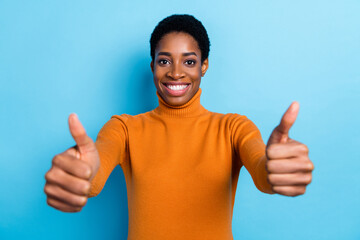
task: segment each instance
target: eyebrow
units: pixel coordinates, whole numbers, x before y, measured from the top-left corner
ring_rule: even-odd
[[[193,55],[197,56],[198,55],[194,52],[188,52],[181,54],[184,56],[188,56]],[[171,53],[167,52],[159,52],[158,55],[172,56],[171,55]]]

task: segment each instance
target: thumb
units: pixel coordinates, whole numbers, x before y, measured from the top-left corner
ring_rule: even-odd
[[[295,101],[289,106],[289,107],[284,114],[281,119],[280,123],[274,130],[271,135],[269,139],[268,145],[272,143],[283,143],[287,142],[288,138],[288,134],[290,129],[294,123],[297,117],[299,110],[299,103]]]
[[[92,139],[87,135],[85,130],[78,117],[75,113],[71,113],[68,119],[70,133],[75,141],[81,155],[87,152],[92,151],[94,147],[94,143]]]

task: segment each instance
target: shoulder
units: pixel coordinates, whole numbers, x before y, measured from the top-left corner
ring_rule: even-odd
[[[126,124],[128,121],[130,117],[131,119],[131,115],[126,114],[123,114],[119,115],[112,115],[109,121],[110,122],[115,123],[113,124],[118,123]]]
[[[221,119],[222,124],[221,125],[225,124],[232,134],[242,134],[255,131],[259,131],[257,127],[252,120],[251,120],[245,115],[240,114],[236,113],[225,113],[227,114],[215,113],[213,111],[213,117]]]
[[[148,111],[150,112],[147,112],[135,115],[124,114],[118,115],[113,115],[109,121],[110,122],[115,125],[117,125],[121,124],[126,127],[126,126],[135,124],[150,120],[152,117],[152,111]]]
[[[125,136],[127,138],[128,133],[129,129],[133,129],[134,125],[136,129],[136,127],[141,127],[141,122],[145,120],[148,116],[148,112],[136,115],[123,114],[119,115],[112,115],[110,119],[105,123],[101,129],[98,134],[98,138],[105,137],[119,137],[121,138]]]
[[[247,116],[236,113],[224,113],[210,112],[210,118],[214,119],[218,119],[230,125],[230,126],[237,125],[248,122],[253,122],[247,118]]]

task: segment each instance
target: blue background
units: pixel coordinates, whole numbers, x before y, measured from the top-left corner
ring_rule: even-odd
[[[231,112],[247,115],[260,128],[265,142],[291,102],[296,99],[300,104],[300,114],[290,133],[291,137],[308,145],[314,166],[313,181],[308,187],[306,194],[295,198],[263,194],[256,189],[247,171],[243,169],[240,174],[233,218],[233,234],[235,239],[360,239],[360,180],[359,176],[360,114],[358,105],[360,101],[360,2],[354,0],[256,1],[131,1],[28,1],[0,0],[0,180],[2,184],[0,196],[0,239],[126,239],[128,215],[125,180],[121,168],[116,167],[99,197],[90,199],[82,212],[73,214],[59,212],[47,206],[43,189],[45,181],[44,176],[50,167],[52,157],[74,144],[67,127],[67,116],[75,111],[93,140],[102,126],[114,114],[136,114],[150,110],[158,105],[150,69],[149,38],[154,27],[163,18],[174,13],[190,13],[203,22],[211,39],[210,67],[202,82],[202,103],[208,110],[224,113]]]

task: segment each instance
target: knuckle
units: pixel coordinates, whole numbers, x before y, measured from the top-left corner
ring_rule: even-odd
[[[302,195],[305,193],[306,189],[306,187],[298,187],[294,192],[295,196]]]
[[[290,196],[295,197],[301,194],[299,190],[296,188],[292,187],[290,191]]]
[[[60,157],[61,156],[57,155],[53,157],[52,162],[53,165],[58,165],[58,164],[60,160]]]
[[[268,161],[266,164],[266,168],[268,172],[273,172],[274,170],[274,164],[272,162]]]
[[[73,145],[75,146],[69,148],[64,152],[66,153],[70,155],[71,155],[75,156],[76,152],[77,145]]]
[[[271,158],[271,157],[275,151],[276,147],[273,145],[271,145],[266,148],[266,153],[269,158]]]
[[[75,213],[80,211],[77,207],[73,207],[69,210],[68,211],[68,212]]]
[[[272,174],[268,174],[267,178],[269,183],[272,184],[274,184],[274,175]]]
[[[44,177],[46,181],[48,181],[49,175],[49,173],[50,169],[45,175]]]
[[[292,197],[296,197],[297,195],[295,192],[291,191],[289,193],[288,191],[285,195]]]
[[[80,212],[81,211],[83,206],[76,206],[68,205],[69,209],[68,212]]]
[[[308,164],[308,169],[311,171],[315,170],[314,169],[314,164],[310,161]]]
[[[52,198],[47,198],[47,205],[51,206],[52,207],[58,209],[58,208],[55,202]]]
[[[56,166],[60,166],[63,162],[66,157],[67,156],[63,153],[59,154],[57,154],[52,160],[52,164]]]
[[[89,167],[86,173],[86,176],[89,180],[90,178],[93,174],[93,169],[92,171],[91,167]]]
[[[81,206],[85,206],[87,202],[87,197],[83,197],[81,201]]]
[[[302,152],[307,154],[309,151],[308,147],[304,144],[300,144],[300,147],[299,145],[301,152]]]
[[[85,164],[79,168],[79,171],[80,175],[85,177],[86,178],[90,178],[90,177],[92,173],[91,167]]]
[[[308,174],[305,179],[306,180],[306,184],[310,184],[312,180],[312,175],[310,174]]]
[[[50,192],[49,188],[51,187],[47,184],[46,184],[44,188],[44,191],[47,196]]]
[[[92,169],[89,165],[88,167],[87,165],[85,173],[88,179],[89,178],[90,178],[93,173]]]
[[[53,169],[51,169],[45,174],[45,178],[47,181],[51,181],[53,178]]]
[[[73,204],[78,207],[83,207],[87,202],[87,197],[77,197],[73,199]]]
[[[90,190],[90,185],[92,185],[88,182],[84,182],[86,183],[82,183],[81,186],[81,192],[84,194],[88,194],[88,193]]]
[[[276,186],[272,185],[271,184],[271,189],[273,193],[278,193]]]
[[[73,212],[80,212],[82,209],[82,207],[75,207],[73,210]]]
[[[49,183],[57,185],[62,186],[67,183],[67,178],[66,174],[62,169],[55,167],[48,172],[45,178]]]
[[[89,193],[91,186],[90,182],[87,182],[85,185],[84,189],[87,195]]]
[[[89,182],[85,182],[81,181],[82,182],[79,182],[77,186],[78,192],[82,193],[83,194],[87,194],[90,189],[90,184]]]
[[[310,183],[311,181],[311,174],[306,174],[302,173],[301,176],[301,182],[298,183],[301,184],[306,184],[306,185]]]
[[[51,169],[48,174],[48,179],[51,181],[55,181],[60,177],[59,173],[59,169],[55,167]]]

